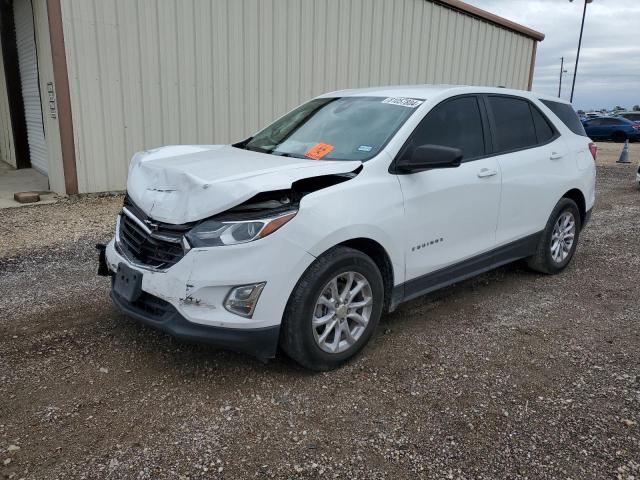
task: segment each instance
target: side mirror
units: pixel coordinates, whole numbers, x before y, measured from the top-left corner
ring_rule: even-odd
[[[427,144],[416,147],[406,156],[400,159],[396,164],[396,168],[399,172],[406,173],[413,173],[431,169],[444,168],[454,168],[459,166],[463,157],[463,153],[460,149],[438,145]]]

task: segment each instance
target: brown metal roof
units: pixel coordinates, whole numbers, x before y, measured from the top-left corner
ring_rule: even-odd
[[[468,4],[460,0],[431,0],[474,17],[481,19],[505,28],[522,34],[537,41],[541,41],[545,38],[544,34],[491,13]]]

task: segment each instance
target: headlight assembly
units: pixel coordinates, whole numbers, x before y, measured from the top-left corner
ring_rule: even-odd
[[[195,248],[202,247],[225,246],[246,243],[265,237],[274,232],[295,217],[298,211],[289,211],[277,216],[259,219],[254,219],[239,221],[229,221],[209,219],[202,222],[196,226],[186,235],[191,246]]]

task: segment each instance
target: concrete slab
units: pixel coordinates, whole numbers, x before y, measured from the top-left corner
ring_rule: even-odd
[[[14,194],[20,192],[31,191],[40,193],[41,201],[36,204],[50,203],[54,203],[58,197],[53,193],[48,191],[49,186],[47,177],[33,169],[23,169],[17,170],[4,162],[0,161],[0,208],[18,207],[28,205],[19,203],[14,200]]]

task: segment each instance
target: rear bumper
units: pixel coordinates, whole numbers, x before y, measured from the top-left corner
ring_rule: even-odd
[[[253,329],[236,329],[216,327],[193,323],[185,319],[171,304],[151,295],[147,294],[143,300],[132,303],[128,302],[111,291],[111,298],[116,307],[128,316],[144,324],[167,333],[175,337],[188,342],[208,345],[254,356],[260,360],[265,361],[275,356],[279,337],[279,326]]]

